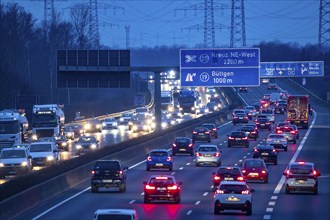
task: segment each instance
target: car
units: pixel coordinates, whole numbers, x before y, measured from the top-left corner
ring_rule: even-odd
[[[245,114],[245,110],[243,109],[234,109],[232,113],[233,117],[234,116],[237,114]]]
[[[289,126],[290,124],[291,123],[285,121],[283,122],[278,122],[275,129],[275,133],[279,133],[276,131],[280,130],[280,128],[285,126]]]
[[[243,126],[237,131],[245,132],[248,137],[248,138],[252,139],[257,140],[258,136],[258,134],[254,127],[250,126]]]
[[[239,145],[240,146],[245,146],[247,149],[249,146],[249,142],[248,137],[246,133],[247,132],[238,131],[234,131],[230,135],[226,135],[228,136],[227,142],[228,148]]]
[[[275,122],[275,116],[274,109],[268,108],[263,109],[261,111],[261,115],[266,115],[269,121],[274,124]]]
[[[195,142],[196,141],[204,141],[211,142],[211,134],[210,130],[204,127],[197,127],[193,130],[192,135],[192,139],[194,144]]]
[[[247,93],[248,92],[248,88],[246,87],[239,87],[239,92],[243,92]]]
[[[272,145],[277,150],[282,149],[287,152],[288,142],[284,135],[280,134],[276,134],[272,133],[271,134],[270,133],[266,139],[266,145]]]
[[[118,123],[116,119],[114,118],[105,118],[102,122],[102,129],[117,129],[118,127]]]
[[[74,123],[76,124],[71,124],[66,126],[69,127],[73,130],[75,138],[76,137],[81,137],[79,136],[84,135],[85,131],[84,126],[82,124]]]
[[[215,174],[214,172],[213,175],[213,189],[216,190],[219,185],[221,181],[244,181],[244,177],[239,166],[220,166]]]
[[[149,171],[152,169],[167,169],[170,171],[174,170],[173,169],[173,162],[171,157],[166,149],[154,149],[156,150],[151,150],[149,154],[148,155],[146,163],[146,170]]]
[[[277,152],[273,145],[259,145],[255,147],[253,153],[253,158],[259,158],[264,160],[266,164],[267,163],[271,163],[275,165],[277,165]]]
[[[144,186],[144,203],[146,204],[150,203],[154,201],[170,201],[175,203],[178,204],[181,202],[181,188],[182,182],[176,180],[175,176],[171,175],[152,175],[149,179],[148,181],[143,182]]]
[[[97,160],[94,164],[91,173],[91,189],[92,193],[97,193],[100,187],[111,188],[118,188],[120,193],[121,191],[122,193],[126,191],[126,183],[127,175],[126,170],[127,172],[128,167],[124,166],[120,160]]]
[[[314,163],[301,161],[297,161],[299,162],[290,162],[287,167],[283,174],[285,177],[285,193],[288,194],[295,191],[306,192],[311,192],[314,194],[318,194],[318,177],[322,175],[317,171],[314,166]]]
[[[32,161],[32,168],[34,167],[47,166],[58,163],[61,161],[61,156],[59,150],[54,142],[32,142],[30,146],[30,154]]]
[[[217,102],[208,102],[206,105],[206,106],[209,110],[210,114],[211,113],[219,109],[217,104],[215,103]]]
[[[270,132],[271,128],[271,124],[267,118],[265,118],[259,117],[261,118],[257,118],[255,121],[255,123],[257,127],[259,130],[264,129],[268,129]]]
[[[67,139],[74,140],[75,138],[75,133],[72,128],[71,126],[66,126],[64,127],[63,128],[63,134]]]
[[[276,82],[274,83],[268,83],[267,89],[270,90],[277,90],[278,88],[278,86]]]
[[[144,119],[136,119],[132,121],[131,122],[131,129],[133,133],[139,132],[143,131],[141,132],[151,132],[152,130],[151,124],[146,123],[146,120]]]
[[[284,100],[282,99],[278,101],[277,105],[282,107],[285,112],[287,108],[287,100]]]
[[[221,155],[222,151],[220,151],[216,145],[209,144],[207,145],[200,145],[195,153],[196,160],[195,161],[195,166],[206,165],[210,165],[208,164],[219,166],[221,165]]]
[[[75,147],[76,149],[76,155],[79,155],[86,152],[96,150],[99,148],[99,141],[93,136],[81,136],[76,143]]]
[[[190,154],[192,157],[194,154],[194,144],[191,138],[185,137],[177,137],[172,145],[172,155],[174,156],[179,153]]]
[[[255,132],[256,132],[256,135],[258,139],[259,137],[259,132],[258,128],[256,124],[245,124],[244,127],[249,126],[249,127],[253,127]]]
[[[119,124],[124,125],[128,125],[128,124],[132,119],[133,115],[134,114],[130,112],[126,112],[122,114],[119,119]]]
[[[296,144],[297,140],[298,136],[299,138],[299,134],[296,129],[296,128],[293,127],[289,125],[284,125],[286,126],[283,126],[276,130],[277,135],[278,134],[282,134],[286,138],[288,142],[293,142],[291,143]]]
[[[134,209],[99,209],[95,211],[93,220],[105,220],[110,219],[127,220],[138,220],[138,216],[136,210]]]
[[[57,146],[60,150],[64,150],[67,151],[69,150],[69,146],[67,138],[63,135],[55,135],[54,138],[55,138],[55,142]]]
[[[29,149],[25,147],[14,147],[10,148],[7,148],[3,149],[0,153],[0,178],[5,178],[6,175],[25,175],[30,173],[32,169],[31,157],[29,154]]]
[[[259,102],[256,102],[258,103],[254,103],[252,106],[256,109],[256,114],[257,116],[260,112],[261,106]]]
[[[252,158],[248,158],[244,160],[242,164],[242,172],[246,181],[255,181],[259,182],[260,181],[264,183],[268,183],[268,169],[263,159]]]
[[[86,133],[101,132],[102,130],[102,125],[99,119],[94,118],[92,119],[86,120],[84,124],[84,129]]]
[[[222,181],[216,191],[214,195],[214,214],[217,215],[221,213],[221,211],[228,210],[240,210],[244,212],[248,215],[252,215],[252,195],[251,193],[255,191],[249,187],[246,182],[242,181]]]
[[[246,113],[236,113],[235,116],[234,116],[232,121],[233,125],[235,125],[239,123],[247,123],[249,122],[248,115],[247,117]]]
[[[274,108],[274,113],[276,114],[280,114],[284,115],[285,111],[284,106],[283,106],[278,103],[277,103]]]
[[[41,142],[54,142],[56,145],[56,140],[54,136],[50,137],[41,137],[36,141]]]
[[[289,127],[292,127],[294,132],[290,131],[290,133],[295,134],[297,141],[299,138],[299,130],[297,126],[295,125],[291,125],[290,123]]]
[[[253,106],[246,106],[245,108],[245,112],[250,120],[252,119],[252,117],[256,116],[256,108]]]
[[[265,108],[268,108],[270,105],[270,98],[262,98],[260,101],[260,108],[261,106],[260,111]]]
[[[135,113],[137,116],[141,116],[145,118],[151,115],[151,114],[148,108],[146,107],[139,107],[135,109]]]
[[[216,125],[213,123],[204,123],[200,126],[205,127],[210,130],[211,138],[218,138],[218,131]]]

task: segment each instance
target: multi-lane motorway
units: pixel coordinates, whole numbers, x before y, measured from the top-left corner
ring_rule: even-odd
[[[212,173],[217,171],[217,167],[196,167],[192,156],[180,155],[173,157],[174,165],[173,171],[145,171],[145,155],[142,155],[124,164],[129,166],[127,190],[124,194],[111,190],[105,190],[98,193],[91,193],[89,179],[78,186],[47,202],[16,217],[15,219],[92,219],[95,210],[109,208],[123,208],[136,209],[139,219],[163,220],[176,219],[298,219],[329,219],[330,168],[329,164],[330,122],[329,108],[311,97],[311,103],[315,112],[314,116],[310,119],[311,128],[307,130],[300,130],[300,138],[296,144],[289,144],[288,152],[280,152],[278,156],[278,165],[269,165],[269,183],[248,183],[255,191],[253,195],[253,211],[252,216],[247,216],[243,213],[237,212],[224,213],[220,216],[214,216],[213,209]],[[282,173],[291,160],[301,160],[314,162],[322,175],[319,179],[319,195],[305,194],[285,194],[282,187],[283,181]],[[181,204],[164,203],[148,204],[143,203],[143,183],[151,174],[174,174],[178,180],[183,182]],[[227,148],[226,135],[240,127],[231,123],[219,124],[218,139],[212,139],[212,143],[218,145],[222,151],[222,165],[234,165],[251,156],[252,149],[268,135],[270,131],[261,131],[258,141],[250,141],[250,149],[239,147]],[[259,100],[267,90],[265,86],[249,90],[248,94],[240,94],[248,105]],[[279,84],[281,88],[293,94],[301,93],[301,89],[285,82]],[[284,115],[276,115],[276,122],[285,120]],[[170,148],[170,143],[164,143],[160,148]],[[196,147],[203,143],[197,142]]]

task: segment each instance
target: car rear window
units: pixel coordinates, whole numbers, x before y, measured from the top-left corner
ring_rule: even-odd
[[[284,136],[282,135],[269,135],[269,138],[274,138],[279,139],[280,138],[284,138]]]
[[[225,184],[227,185],[220,185],[219,189],[224,191],[224,194],[241,194],[241,192],[247,190],[248,188],[244,185],[229,185]]]
[[[150,153],[150,156],[168,156],[168,152],[162,151],[154,151]]]
[[[161,179],[154,178],[150,179],[150,184],[174,184],[174,182],[172,178],[165,179]]]
[[[245,137],[245,133],[241,132],[234,132],[229,136],[234,137]]]
[[[202,125],[202,126],[211,130],[211,129],[215,127],[214,125]]]
[[[95,166],[94,164],[94,169],[105,169],[116,170],[120,170],[120,166],[118,162],[114,161],[98,161],[100,162],[96,162]]]
[[[245,167],[263,167],[263,165],[262,161],[256,160],[249,160],[245,162]]]
[[[113,219],[118,220],[132,220],[132,219],[131,215],[127,214],[100,214],[97,216],[97,220],[115,220]]]
[[[232,169],[222,168],[218,170],[218,174],[221,175],[227,175],[225,174],[234,175],[240,175],[240,173],[239,169],[235,168]]]
[[[176,141],[174,142],[178,143],[182,143],[183,144],[188,143],[191,141],[189,139],[179,138],[181,139],[176,139]]]
[[[290,170],[293,174],[309,174],[313,172],[313,167],[310,165],[291,165]]]
[[[248,126],[250,127],[243,127],[239,130],[244,131],[253,131],[254,129],[255,128]]]
[[[217,151],[217,148],[215,147],[199,147],[199,150],[197,151],[208,152]]]

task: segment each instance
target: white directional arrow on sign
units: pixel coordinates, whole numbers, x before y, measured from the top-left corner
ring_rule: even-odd
[[[281,76],[283,72],[281,71],[279,71],[279,73]]]

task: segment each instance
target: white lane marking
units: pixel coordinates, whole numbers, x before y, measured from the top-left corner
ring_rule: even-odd
[[[177,172],[172,172],[171,175],[173,175]]]
[[[243,157],[244,159],[248,157],[246,156]]]
[[[208,194],[208,192],[206,192],[202,195],[205,196],[209,195]]]
[[[141,194],[143,197],[144,193],[144,192],[142,192]]]
[[[129,204],[133,204],[136,200],[133,200],[129,202]]]
[[[190,215],[192,212],[192,210],[189,210],[186,214],[186,215]]]
[[[291,159],[289,163],[294,162],[297,158],[305,143],[314,125],[316,120],[317,114],[314,110],[314,117],[312,123],[309,128],[301,142],[295,153]],[[279,194],[281,189],[283,186],[285,182],[285,178],[286,177],[282,176],[275,189],[273,193],[274,194]]]
[[[273,212],[273,208],[268,208],[267,207],[266,212]]]
[[[271,215],[264,215],[263,219],[266,220],[267,220],[271,219]]]
[[[237,162],[235,165],[234,163],[234,166],[238,166]]]
[[[240,158],[239,162],[241,163],[242,161]]]
[[[199,205],[201,201],[196,201],[195,205]]]
[[[278,196],[272,196],[271,199],[273,200],[277,200]]]
[[[55,209],[61,205],[74,198],[87,191],[90,190],[91,187],[89,187],[76,194],[72,196],[57,204],[49,209],[48,209],[44,212],[33,218],[32,220],[34,220],[39,218],[46,214]]]
[[[182,170],[183,168],[184,167],[180,167],[179,170]]]
[[[185,164],[188,166],[191,164],[189,163]]]
[[[144,160],[140,162],[131,166],[131,167],[128,168],[131,169],[147,161],[145,160]]]
[[[218,144],[221,146],[222,144],[223,143]]]
[[[250,155],[250,151],[249,153],[246,154],[249,155]]]
[[[275,206],[275,202],[269,202],[269,204],[267,205],[271,206]]]

